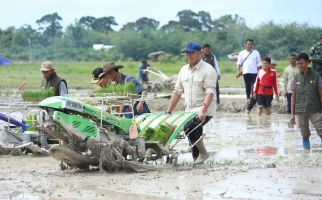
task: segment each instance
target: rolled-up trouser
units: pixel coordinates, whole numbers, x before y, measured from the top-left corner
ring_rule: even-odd
[[[200,123],[200,122],[198,118],[195,118],[188,122],[184,127],[184,131],[186,135],[189,134],[188,139],[189,137],[189,144],[191,145],[193,144],[202,136],[203,132],[203,126],[213,117],[209,116],[206,116],[205,122],[202,125],[198,126]],[[197,158],[199,155],[199,151],[197,147],[195,146],[193,146],[192,150],[192,154],[193,158]],[[196,127],[198,128],[195,128]]]
[[[247,103],[247,110],[250,111],[252,110],[257,101],[257,100],[252,97],[252,98],[249,99]]]
[[[302,135],[311,135],[311,133],[309,127],[309,120],[310,120],[316,130],[317,133],[320,137],[322,134],[322,120],[321,113],[308,114],[304,113],[297,113],[296,115],[297,119],[297,123],[300,129]]]

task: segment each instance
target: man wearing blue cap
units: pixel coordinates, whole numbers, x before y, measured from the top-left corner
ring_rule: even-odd
[[[184,130],[187,135],[192,146],[192,155],[195,164],[202,164],[209,156],[207,151],[203,142],[203,126],[210,120],[214,113],[216,104],[214,97],[217,79],[217,74],[212,66],[202,59],[201,45],[196,42],[189,42],[183,52],[185,53],[188,63],[182,67],[179,73],[177,81],[168,106],[167,112],[171,113],[179,101],[182,94],[185,96],[185,111],[189,111],[198,112],[198,118],[189,122],[184,128]]]

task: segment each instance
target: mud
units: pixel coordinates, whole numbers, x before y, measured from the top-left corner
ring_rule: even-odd
[[[296,127],[289,126],[288,121],[289,115],[276,112],[270,117],[264,116],[258,117],[254,111],[249,115],[245,114],[244,109],[246,102],[241,98],[223,98],[215,116],[204,128],[206,135],[205,143],[210,155],[209,160],[203,166],[192,166],[191,155],[187,153],[179,155],[179,166],[175,168],[171,165],[166,164],[163,159],[150,164],[163,168],[163,170],[144,173],[119,172],[115,173],[101,173],[95,168],[86,171],[72,169],[63,171],[60,170],[59,162],[50,157],[18,156],[0,156],[0,199],[135,199],[322,199],[322,149],[321,142],[313,128],[311,132],[311,150],[303,150],[300,143],[301,139],[299,131]],[[168,99],[161,99],[153,106],[152,111],[165,110],[163,106],[167,105]],[[188,146],[187,140],[181,140],[175,147],[179,150],[185,150]],[[240,111],[236,112],[236,107],[240,106]]]
[[[93,170],[89,172],[77,171],[60,171],[57,162],[49,157],[35,158],[22,157],[24,158],[11,157],[0,159],[7,164],[1,163],[3,167],[0,173],[0,195],[1,199],[138,199],[215,199],[320,199],[322,194],[320,188],[322,182],[321,171],[321,166],[312,166],[308,167],[298,166],[278,166],[275,168],[265,167],[233,166],[218,166],[211,168],[204,167],[200,168],[180,167],[176,169],[170,169],[159,172],[151,172],[142,174],[128,173],[103,174]]]

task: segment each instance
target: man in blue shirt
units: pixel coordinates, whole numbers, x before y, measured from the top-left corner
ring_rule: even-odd
[[[93,78],[98,80],[97,84],[101,87],[106,87],[108,82],[114,82],[117,84],[121,84],[129,82],[133,83],[137,91],[137,94],[141,97],[140,101],[136,101],[133,106],[134,115],[139,115],[145,113],[150,113],[149,107],[148,106],[144,100],[147,95],[147,92],[143,86],[139,83],[137,79],[131,76],[123,74],[119,72],[119,68],[120,69],[124,67],[120,65],[115,65],[115,63],[113,62],[109,62],[101,68],[97,68],[92,72]],[[129,107],[125,106],[125,112],[129,112],[131,111]],[[128,118],[132,118],[132,114],[126,114],[125,117]]]
[[[149,81],[148,77],[147,72],[145,72],[143,71],[150,67],[150,65],[146,62],[148,61],[144,60],[143,60],[139,67],[138,77],[138,81],[143,84],[148,82]]]

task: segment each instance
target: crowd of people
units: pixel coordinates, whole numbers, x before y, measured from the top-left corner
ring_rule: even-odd
[[[321,145],[322,143],[322,119],[321,115],[322,101],[322,33],[320,36],[320,41],[313,46],[309,55],[306,53],[301,53],[297,55],[293,53],[289,55],[289,59],[290,65],[285,68],[283,77],[284,81],[284,97],[287,98],[287,112],[291,114],[290,121],[293,124],[298,124],[302,137],[303,148],[310,149],[310,138],[309,120],[312,123],[318,135],[321,139]],[[261,63],[260,55],[258,51],[253,48],[254,41],[251,39],[246,39],[246,48],[239,53],[237,63],[237,77],[243,76],[245,84],[246,93],[246,97],[248,100],[247,113],[249,113],[256,101],[259,107],[258,112],[260,116],[264,110],[267,115],[271,115],[271,107],[274,93],[277,100],[279,99],[278,84],[278,79],[279,75],[275,69],[276,65],[272,65],[272,59],[268,57],[263,58]],[[308,66],[312,61],[312,69]]]
[[[184,128],[190,143],[193,147],[192,152],[193,161],[197,164],[203,163],[209,156],[203,141],[203,126],[214,116],[216,104],[220,104],[220,92],[219,88],[220,72],[217,59],[209,44],[202,45],[197,42],[189,42],[183,50],[187,63],[180,69],[176,83],[166,112],[170,115],[184,93],[185,99],[185,111],[193,111],[198,113],[198,117],[187,124]],[[303,148],[310,148],[310,136],[309,121],[311,121],[322,141],[322,120],[321,116],[322,100],[322,35],[321,33],[319,43],[313,46],[309,55],[305,53],[295,54],[290,54],[288,58],[290,65],[286,67],[283,74],[284,84],[284,97],[287,98],[287,112],[291,114],[290,120],[293,124],[298,123],[303,141]],[[271,114],[272,101],[275,93],[275,99],[279,100],[278,81],[279,75],[275,69],[277,64],[275,60],[267,56],[261,59],[259,50],[254,49],[254,41],[248,38],[245,42],[245,49],[239,53],[237,61],[237,78],[242,76],[244,80],[247,102],[248,102],[247,113],[249,113],[257,102],[259,115],[265,112],[268,116]],[[144,100],[147,95],[147,90],[142,86],[149,81],[148,75],[146,71],[150,66],[145,59],[139,67],[138,78],[123,74],[119,71],[123,66],[110,62],[102,67],[94,69],[92,73],[93,79],[92,81],[100,87],[106,87],[110,84],[122,84],[128,82],[132,82],[137,90],[137,94],[142,98],[133,105],[134,115],[138,115],[150,112],[149,107]],[[52,62],[46,61],[41,65],[41,69],[44,78],[42,86],[46,89],[52,88],[56,95],[65,95],[68,93],[67,86],[67,82],[56,74]],[[123,111],[128,112],[131,107],[125,107]],[[310,62],[314,63],[312,69],[308,67]],[[132,115],[125,115],[124,117],[132,118]]]

